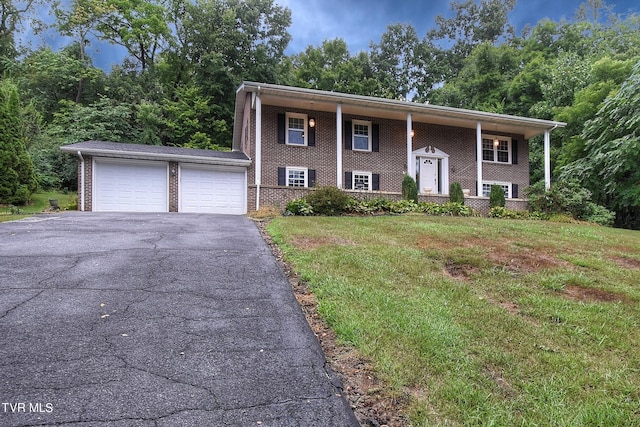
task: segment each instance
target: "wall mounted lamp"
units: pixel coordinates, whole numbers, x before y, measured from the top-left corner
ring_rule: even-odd
[[[309,121],[309,127],[314,128],[316,124],[315,120],[314,118],[310,118]]]
[[[412,138],[415,136],[415,132],[414,129],[411,129],[410,134]]]

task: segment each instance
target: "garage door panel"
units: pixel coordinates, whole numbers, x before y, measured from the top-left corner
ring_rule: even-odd
[[[229,214],[246,214],[245,202],[246,198],[246,175],[244,170],[212,169],[182,166],[180,176],[180,212],[187,212]]]
[[[162,162],[138,162],[132,163],[126,162],[96,161],[94,177],[94,194],[95,206],[94,210],[99,211],[155,212],[168,212],[168,185],[167,164]]]

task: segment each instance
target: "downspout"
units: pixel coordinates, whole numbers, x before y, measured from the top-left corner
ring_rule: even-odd
[[[82,155],[80,151],[78,149],[77,154],[80,160],[81,173],[79,174],[81,175],[80,180],[80,209],[83,213],[85,210],[85,160]]]

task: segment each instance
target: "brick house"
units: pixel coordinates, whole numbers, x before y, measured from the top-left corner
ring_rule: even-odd
[[[334,186],[362,197],[381,195],[388,198],[400,198],[403,175],[410,174],[417,181],[421,200],[441,202],[448,200],[449,183],[460,182],[465,191],[467,203],[482,211],[488,211],[488,196],[492,183],[504,188],[508,208],[526,208],[523,191],[529,184],[529,138],[544,134],[546,185],[550,185],[549,147],[551,131],[565,123],[409,102],[251,82],[245,82],[237,89],[233,144],[234,151],[242,152],[252,160],[247,172],[247,205],[250,212],[269,205],[281,208],[290,200],[304,195],[315,186]]]

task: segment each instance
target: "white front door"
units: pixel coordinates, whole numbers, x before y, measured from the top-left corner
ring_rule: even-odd
[[[432,158],[419,157],[419,193],[438,193],[438,159]]]

